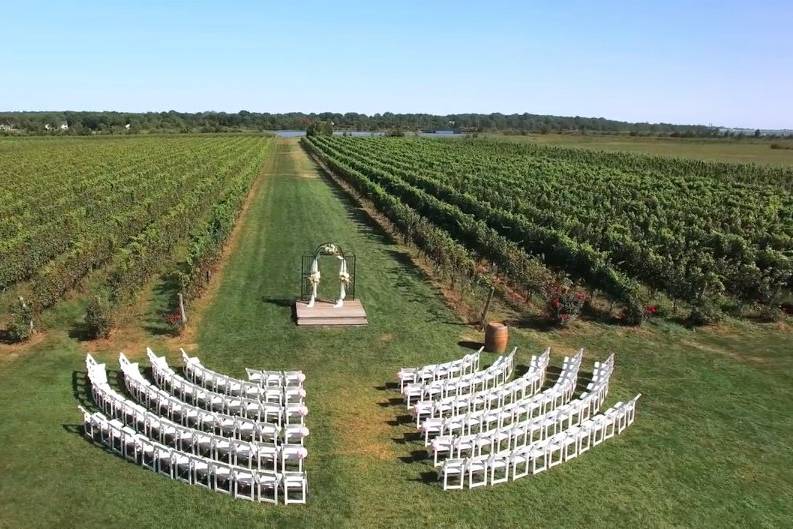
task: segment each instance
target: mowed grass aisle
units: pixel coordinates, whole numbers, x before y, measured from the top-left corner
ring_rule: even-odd
[[[407,475],[399,458],[401,449],[392,439],[399,433],[389,422],[394,420],[394,409],[379,404],[399,394],[381,387],[393,380],[398,367],[441,357],[451,358],[463,351],[456,345],[465,329],[407,260],[402,251],[366,221],[362,213],[323,178],[294,140],[280,142],[272,175],[267,176],[259,201],[250,209],[237,250],[226,267],[223,283],[211,308],[204,315],[197,348],[206,364],[242,377],[245,366],[302,369],[306,374],[311,435],[308,440],[310,501],[307,507],[285,509],[285,514],[312,521],[312,526],[337,527],[356,520],[383,521],[383,516],[403,516],[392,495],[399,490],[387,475],[401,472],[400,482]],[[292,319],[292,300],[300,291],[300,258],[326,240],[341,244],[346,254],[357,254],[357,297],[363,300],[371,324],[361,328],[297,328]],[[338,260],[324,257],[320,264],[326,297],[336,295]],[[411,488],[426,490],[426,484],[413,483]]]
[[[553,365],[558,367],[561,355],[586,346],[585,371],[610,351],[618,353],[608,405],[642,392],[636,424],[622,436],[544,474],[493,488],[444,493],[434,480],[411,425],[396,422],[406,412],[395,390],[385,389],[399,367],[455,358],[464,352],[456,343],[477,336],[457,319],[401,249],[381,233],[332,185],[321,177],[294,140],[280,140],[244,220],[239,237],[193,343],[184,345],[213,369],[242,377],[245,367],[302,369],[307,374],[309,504],[282,506],[252,504],[174,482],[126,462],[85,441],[78,433],[76,403],[86,401],[83,373],[84,345],[58,334],[16,359],[0,359],[0,527],[182,527],[186,528],[303,527],[489,528],[494,527],[789,527],[793,514],[793,452],[788,444],[793,435],[790,392],[793,385],[790,328],[741,324],[694,331],[664,322],[632,330],[583,322],[566,331],[513,330],[513,344],[520,346],[519,365],[548,344],[554,347]],[[324,241],[334,241],[358,256],[358,295],[369,313],[370,325],[364,328],[330,329],[297,328],[291,320],[291,300],[299,292],[300,256]],[[321,263],[324,282],[336,286],[337,262],[328,258]],[[178,366],[179,340],[158,344]],[[115,370],[117,350],[97,355]],[[146,344],[141,342],[131,354],[140,357]]]

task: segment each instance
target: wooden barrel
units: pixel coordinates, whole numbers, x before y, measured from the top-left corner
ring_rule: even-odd
[[[485,332],[485,350],[492,352],[503,353],[506,349],[508,341],[508,327],[502,323],[494,322],[489,322],[486,327]]]

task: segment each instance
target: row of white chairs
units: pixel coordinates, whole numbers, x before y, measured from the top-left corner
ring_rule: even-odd
[[[280,371],[262,370],[246,368],[245,370],[249,381],[257,383],[262,387],[268,388],[273,387],[302,387],[306,377],[302,371]]]
[[[305,376],[299,371],[285,371],[267,372],[271,375],[261,377],[255,382],[248,380],[240,380],[209,369],[203,365],[198,357],[190,357],[184,350],[180,348],[181,355],[184,363],[185,378],[191,382],[217,393],[269,401],[276,395],[285,395],[284,400],[289,401],[292,395],[306,395],[302,389]]]
[[[148,438],[116,419],[110,420],[101,413],[90,413],[80,406],[83,417],[84,433],[92,440],[98,442],[117,454],[146,468],[180,481],[230,495],[236,498],[263,502],[278,503],[281,491],[284,503],[305,503],[307,494],[307,477],[305,473],[296,471],[276,472],[255,470],[186,453]]]
[[[267,405],[261,402],[215,394],[220,400],[215,402],[199,401],[194,404],[187,402],[178,396],[151,383],[143,375],[138,364],[130,362],[123,353],[119,353],[119,359],[128,389],[133,392],[131,385],[136,386],[138,393],[150,399],[168,396],[169,405],[177,406],[182,405],[189,408],[193,408],[232,417],[238,417],[264,424],[273,424],[280,427],[284,424],[303,424],[308,411],[304,404],[299,404],[288,406]]]
[[[496,407],[500,407],[536,394],[543,385],[550,356],[550,348],[547,348],[540,356],[533,355],[529,363],[529,368],[525,374],[502,385],[474,393],[460,396],[452,396],[439,399],[417,402],[411,409],[411,413],[416,419],[416,425],[419,429],[422,420],[429,418],[438,418],[450,415],[460,415]]]
[[[469,488],[474,488],[501,483],[539,473],[577,457],[592,448],[621,433],[634,422],[637,403],[639,394],[635,398],[625,403],[620,402],[605,412],[547,438],[514,450],[510,450],[477,457],[446,460],[437,472],[445,490],[462,489],[467,484]]]
[[[434,466],[438,466],[441,455],[456,458],[480,456],[484,453],[494,453],[506,450],[513,450],[555,434],[566,429],[580,424],[596,414],[600,409],[607,395],[609,381],[613,368],[613,354],[608,361],[596,366],[593,372],[592,380],[579,398],[543,415],[489,430],[481,430],[477,433],[464,435],[447,435],[434,438],[431,442]]]
[[[479,370],[480,357],[484,347],[480,347],[478,351],[464,355],[462,358],[447,362],[438,364],[431,364],[420,367],[412,368],[402,368],[397,374],[400,384],[400,391],[404,391],[405,384],[416,383],[425,383],[429,381],[433,381],[459,377]]]
[[[486,369],[476,371],[457,377],[425,382],[410,383],[404,386],[403,395],[409,410],[414,400],[419,401],[433,400],[453,396],[459,396],[485,390],[502,385],[510,379],[514,366],[514,358],[517,348],[514,348],[510,354],[498,357],[494,363]]]
[[[119,359],[126,387],[133,399],[157,413],[183,425],[236,437],[261,441],[270,438],[273,431],[279,431],[282,425],[266,423],[236,415],[229,415],[218,412],[211,411],[185,403],[176,397],[150,383],[140,372],[138,364],[130,362],[121,352]]]
[[[247,427],[237,428],[215,428],[210,425],[219,423],[224,424],[224,421],[208,421],[210,427],[206,430],[225,437],[242,440],[251,440],[256,443],[279,444],[298,444],[303,445],[305,439],[310,433],[309,429],[302,423],[278,426],[274,424],[264,423],[257,424],[257,428],[253,430]],[[106,365],[97,363],[90,354],[86,355],[86,365],[89,377],[93,383],[92,376],[105,383],[92,384],[92,393],[95,387],[105,388],[109,396],[119,402],[124,401],[145,410],[143,406],[130,401],[111,388],[107,382]],[[179,426],[179,424],[147,411],[154,418],[160,418],[173,424]],[[241,424],[248,426],[252,421],[245,419]],[[96,401],[96,393],[93,397]]]
[[[148,348],[146,352],[151,363],[153,376],[156,384],[185,402],[213,411],[218,411],[231,415],[239,415],[249,418],[254,418],[263,422],[275,422],[280,424],[281,420],[290,417],[302,417],[306,415],[308,410],[303,401],[306,391],[302,388],[289,388],[287,394],[283,388],[275,388],[263,390],[270,393],[267,401],[217,393],[193,383],[178,375],[168,364],[164,356],[157,356]],[[286,395],[287,401],[283,402]]]
[[[286,437],[283,441],[276,436],[264,442],[241,440],[186,427],[150,412],[140,405],[127,399],[112,389],[107,382],[105,365],[96,363],[88,354],[86,362],[94,402],[109,416],[142,433],[148,437],[181,450],[238,466],[244,466],[260,470],[269,466],[276,472],[280,460],[282,472],[297,465],[297,470],[302,472],[303,462],[308,453],[303,444],[304,437],[309,433],[305,426],[297,426],[284,433]]]
[[[573,358],[565,357],[561,372],[553,386],[540,393],[511,403],[504,406],[467,413],[463,415],[449,415],[444,417],[427,419],[422,422],[419,429],[425,440],[425,445],[429,445],[431,438],[436,436],[451,435],[465,435],[502,427],[523,421],[527,421],[537,416],[543,415],[567,403],[572,399],[577,383],[577,378],[583,355],[583,349],[579,351]]]

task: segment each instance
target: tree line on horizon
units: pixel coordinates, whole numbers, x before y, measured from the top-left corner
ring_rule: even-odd
[[[407,131],[424,131],[453,130],[460,132],[546,133],[561,132],[621,133],[639,135],[682,136],[712,136],[723,135],[717,127],[658,123],[635,123],[602,118],[572,117],[530,114],[477,113],[438,115],[417,113],[401,114],[388,112],[370,115],[358,113],[304,113],[300,112],[282,113],[257,113],[243,110],[236,113],[214,112],[185,113],[173,111],[134,113],[106,111],[46,111],[0,112],[0,133],[13,134],[66,134],[71,135],[155,132],[180,133],[285,130],[305,130],[315,122],[329,122],[335,130],[376,131],[400,130]]]

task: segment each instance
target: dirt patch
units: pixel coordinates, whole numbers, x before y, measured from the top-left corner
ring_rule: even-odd
[[[42,343],[47,339],[48,334],[45,330],[40,332],[36,332],[28,341],[20,343],[0,343],[0,360],[14,360],[30,349]]]

